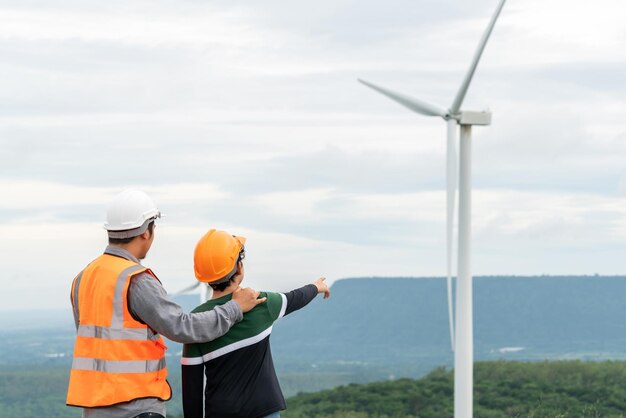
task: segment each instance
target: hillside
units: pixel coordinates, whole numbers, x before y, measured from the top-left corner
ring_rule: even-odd
[[[289,396],[303,390],[312,391],[352,382],[362,383],[389,378],[419,377],[439,366],[452,367],[453,357],[449,342],[445,280],[439,278],[355,278],[336,281],[332,287],[332,297],[327,300],[317,299],[304,309],[284,318],[274,328],[272,336],[272,350],[283,388]],[[593,360],[626,359],[626,321],[626,304],[617,295],[626,294],[626,277],[565,276],[525,277],[477,277],[474,281],[475,356],[477,360],[515,360],[534,361],[548,359],[586,359]],[[194,305],[196,299],[183,301]]]
[[[474,415],[478,418],[529,417],[538,418],[559,417],[566,418],[623,418],[626,410],[626,362],[585,363],[577,361],[563,362],[521,363],[500,361],[477,363],[475,367],[475,406]],[[298,395],[288,400],[288,410],[280,415],[286,418],[328,418],[405,417],[436,418],[453,417],[453,373],[442,369],[437,369],[420,380],[403,379],[389,382],[380,382],[363,385],[354,384],[316,393]]]
[[[304,309],[286,317],[275,326],[272,338],[274,354],[285,362],[306,360],[307,365],[362,363],[370,365],[413,362],[439,365],[450,365],[451,356],[448,332],[445,280],[438,278],[356,278],[336,281],[332,287],[332,297],[324,301],[319,297]],[[594,360],[624,358],[623,348],[626,344],[626,304],[619,295],[626,294],[626,277],[549,277],[477,277],[474,281],[475,346],[477,358],[486,360],[499,359],[589,358]],[[0,351],[0,365],[5,364],[48,362],[53,355],[71,355],[74,330],[71,313],[67,311],[33,311],[5,312],[0,317],[0,337],[4,338]],[[197,305],[197,296],[191,295],[174,298],[188,311]],[[168,354],[175,356],[181,347],[172,343]]]
[[[319,366],[325,364],[341,365],[346,363],[375,365],[413,364],[412,372],[420,370],[420,365],[427,365],[428,371],[435,365],[451,365],[452,359],[448,331],[445,279],[379,279],[366,278],[336,281],[332,288],[333,296],[328,301],[316,300],[309,307],[289,317],[274,328],[273,351],[284,361],[304,358]],[[626,340],[626,304],[619,295],[626,294],[626,277],[480,277],[475,279],[474,294],[475,351],[477,360],[503,359],[526,360],[579,358],[597,360],[606,359],[624,359]]]

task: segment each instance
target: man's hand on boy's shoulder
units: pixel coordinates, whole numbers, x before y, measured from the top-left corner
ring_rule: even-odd
[[[260,292],[256,291],[251,288],[242,288],[240,287],[233,292],[232,300],[238,303],[243,313],[245,313],[249,311],[259,304],[263,303],[268,299],[265,297],[259,299]]]
[[[330,290],[328,286],[325,282],[326,278],[324,277],[320,277],[320,278],[316,280],[313,284],[317,287],[318,293],[324,293],[324,299],[328,298],[330,295]]]

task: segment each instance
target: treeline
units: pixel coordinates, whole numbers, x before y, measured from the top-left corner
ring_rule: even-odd
[[[626,362],[605,362],[599,363],[575,361],[563,362],[522,363],[510,362],[490,362],[476,363],[474,371],[474,417],[481,418],[525,417],[530,418],[624,418],[626,409]],[[280,414],[285,418],[390,418],[400,417],[439,418],[453,416],[453,374],[451,370],[438,369],[419,380],[404,379],[360,385],[353,384],[315,393],[297,395],[288,400],[288,410]]]

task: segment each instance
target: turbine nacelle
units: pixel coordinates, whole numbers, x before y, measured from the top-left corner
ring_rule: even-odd
[[[460,125],[466,125],[487,126],[491,124],[491,119],[492,113],[486,109],[482,111],[461,111],[454,114],[450,113],[446,114],[444,118],[447,121],[452,120],[456,121]]]
[[[455,118],[460,125],[467,125],[486,126],[491,124],[492,113],[488,111],[461,111]]]

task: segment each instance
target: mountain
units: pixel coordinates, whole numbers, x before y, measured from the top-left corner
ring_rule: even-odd
[[[332,287],[332,297],[324,301],[319,297],[308,307],[287,317],[275,326],[272,338],[272,349],[277,357],[286,361],[307,360],[312,364],[334,366],[366,363],[371,366],[398,366],[401,375],[411,375],[429,370],[438,365],[452,365],[453,355],[449,345],[445,280],[438,278],[361,278],[336,281]],[[474,280],[474,320],[475,353],[478,360],[510,359],[523,360],[581,358],[594,360],[626,358],[623,348],[626,343],[626,304],[621,297],[626,291],[626,277],[479,277]]]
[[[369,369],[380,365],[388,369],[396,364],[404,372],[426,372],[438,365],[451,365],[452,359],[448,330],[445,279],[439,278],[355,278],[339,280],[332,285],[332,297],[323,301],[320,295],[308,306],[284,318],[275,325],[272,337],[272,349],[279,364],[302,369],[367,365]],[[626,358],[623,348],[626,344],[626,305],[620,296],[626,294],[626,277],[568,276],[522,277],[478,277],[474,279],[474,329],[476,358],[480,360],[515,359],[522,360],[576,358],[599,360]],[[71,312],[67,311],[25,311],[2,315],[0,334],[4,342],[0,349],[0,363],[49,361],[56,354],[71,355],[74,330]],[[187,312],[199,304],[196,294],[174,297]],[[170,355],[175,356],[181,347],[171,342]]]

